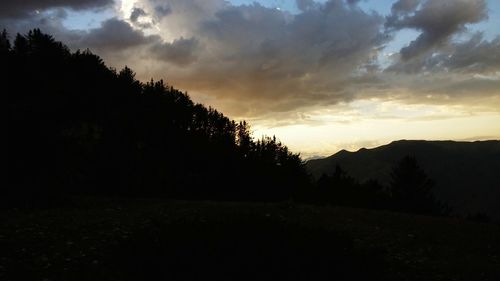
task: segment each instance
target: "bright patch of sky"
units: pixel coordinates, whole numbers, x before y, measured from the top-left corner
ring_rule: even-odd
[[[477,24],[470,27],[471,31],[479,31],[484,32],[485,39],[490,40],[496,37],[500,36],[500,0],[488,0],[488,10],[489,18],[485,21]]]
[[[488,135],[488,132],[500,132],[500,114],[496,112],[489,112],[478,114],[469,113],[468,109],[460,106],[452,107],[444,105],[410,105],[391,101],[361,100],[346,105],[351,108],[343,114],[333,110],[326,109],[316,115],[310,115],[309,119],[316,122],[313,126],[303,124],[275,127],[263,126],[258,124],[253,126],[254,136],[258,138],[263,135],[275,135],[294,152],[300,152],[304,159],[330,155],[335,152],[344,149],[355,151],[361,148],[371,148],[389,143],[394,140],[407,139],[448,140],[480,140],[497,139],[499,135]],[[313,145],[310,140],[314,140]]]

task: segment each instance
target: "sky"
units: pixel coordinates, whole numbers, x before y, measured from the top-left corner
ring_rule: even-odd
[[[88,48],[103,58],[108,65],[120,69],[126,65],[132,68],[140,80],[163,79],[169,84],[190,94],[193,100],[218,109],[234,120],[249,120],[255,137],[274,135],[305,158],[330,155],[342,149],[356,150],[362,147],[373,147],[401,139],[452,140],[477,140],[500,139],[500,0],[262,0],[256,1],[236,0],[3,0],[0,15],[0,28],[6,28],[11,35],[38,28],[66,44],[73,50]]]

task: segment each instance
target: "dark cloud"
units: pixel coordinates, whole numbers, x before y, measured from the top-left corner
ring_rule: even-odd
[[[130,20],[135,23],[139,20],[139,18],[143,16],[147,16],[148,15],[143,9],[139,8],[133,8],[132,12],[130,16]]]
[[[304,11],[305,11],[315,6],[316,6],[316,4],[314,0],[296,0],[296,4],[299,10]]]
[[[127,22],[120,20],[116,18],[112,18],[102,23],[101,27],[94,29],[92,29],[81,38],[79,44],[83,46],[103,51],[111,51],[116,52],[125,49],[158,41],[160,37],[154,36],[145,36],[143,32],[132,28]]]
[[[446,48],[433,53],[429,53],[409,61],[401,62],[392,65],[385,70],[389,72],[395,72],[411,74],[416,74],[424,72],[430,72],[437,73],[441,72],[456,73],[468,73],[485,74],[498,72],[500,69],[500,36],[490,41],[484,39],[482,33],[479,32],[474,34],[467,40],[463,42],[452,42]]]
[[[202,101],[217,106],[233,116],[265,116],[270,119],[269,113],[282,112],[284,116],[290,113],[320,106],[334,106],[362,98],[391,98],[393,89],[403,89],[406,85],[392,86],[393,81],[380,72],[377,58],[383,46],[392,38],[385,36],[383,28],[384,18],[376,14],[352,7],[346,0],[335,0],[309,8],[296,15],[259,5],[229,6],[220,5],[216,10],[207,13],[203,1],[192,0],[182,1],[172,0],[167,3],[172,9],[170,15],[158,22],[158,27],[166,43],[156,43],[147,49],[154,60],[138,61],[136,65],[146,65],[139,73],[145,73],[141,78],[166,77],[173,84],[190,91],[194,97],[203,97]],[[144,7],[148,15],[154,9],[153,5]],[[184,23],[188,19],[195,19],[195,23]],[[183,41],[186,47],[178,48]],[[211,6],[218,6],[215,0]],[[410,79],[402,79],[406,84]]]
[[[74,31],[70,32],[63,26],[63,22],[67,17],[67,11],[62,8],[57,8],[43,13],[35,14],[29,17],[12,19],[13,18],[4,18],[0,17],[0,28],[4,28],[14,37],[16,33],[25,34],[30,30],[35,28],[39,28],[44,32],[53,35],[59,40],[63,41],[70,45],[72,41],[80,37],[79,33]]]
[[[69,8],[78,10],[103,7],[108,6],[114,3],[113,0],[2,0],[0,11],[0,17],[9,18],[15,18],[26,17],[35,14],[38,10],[38,12],[53,8]]]
[[[391,9],[393,14],[406,14],[415,11],[420,3],[423,1],[421,0],[399,0],[393,4]]]
[[[197,59],[199,43],[195,38],[185,39],[181,37],[180,39],[176,39],[171,43],[159,43],[155,44],[152,48],[152,52],[156,58],[166,62],[174,64],[178,66],[186,66],[194,63]]]
[[[354,5],[358,4],[361,0],[346,0],[346,2],[350,5]]]
[[[164,78],[177,87],[188,90],[195,96],[206,97],[205,101],[222,109],[233,116],[255,116],[270,112],[288,112],[301,108],[318,105],[329,105],[354,99],[356,92],[352,87],[352,79],[357,80],[356,85],[367,83],[362,72],[375,72],[377,68],[373,62],[382,45],[388,41],[382,30],[384,18],[374,13],[366,13],[360,9],[354,9],[344,0],[335,0],[326,4],[320,4],[297,15],[255,4],[239,6],[228,5],[224,0],[171,0],[167,2],[171,11],[169,15],[155,22],[154,30],[158,30],[163,40],[145,43],[137,48],[139,54],[126,58],[127,65],[133,67],[142,79]],[[150,18],[153,14],[158,1],[147,0],[137,4]],[[113,65],[125,63],[119,58],[104,56]]]
[[[231,99],[259,101],[264,104],[253,108],[255,114],[271,109],[285,111],[315,104],[323,104],[351,100],[353,93],[345,88],[353,75],[364,65],[371,60],[378,49],[386,40],[381,31],[383,18],[375,14],[368,14],[359,9],[351,9],[345,1],[332,1],[327,5],[323,5],[316,9],[309,9],[298,15],[293,16],[275,9],[270,9],[256,4],[248,6],[229,7],[216,13],[214,18],[204,21],[196,32],[200,42],[206,46],[203,54],[192,73],[194,80],[185,82],[189,87],[198,91],[217,89],[217,97],[221,99]]]
[[[440,47],[446,44],[452,35],[463,30],[466,24],[475,23],[485,19],[487,16],[486,4],[485,0],[431,0],[423,1],[420,8],[416,9],[420,1],[412,1],[406,0],[396,2],[393,6],[393,14],[387,18],[386,27],[393,30],[398,30],[408,28],[419,30],[421,34],[407,46],[401,49],[400,53],[403,60],[408,60],[423,54],[430,50]],[[402,11],[406,12],[403,14],[399,13]],[[408,15],[407,12],[414,12]]]
[[[130,22],[135,26],[141,29],[147,29],[152,27],[153,22],[148,19],[149,14],[144,11],[144,10],[140,8],[134,7],[130,15]],[[141,21],[141,19],[146,19],[146,22]]]
[[[164,17],[170,14],[171,12],[171,10],[169,6],[167,5],[161,5],[154,7],[155,15],[160,18]]]
[[[471,39],[463,43],[455,44],[452,52],[449,54],[443,57],[442,66],[449,70],[472,73],[488,73],[500,71],[500,36],[490,41],[484,40],[482,33],[476,33]]]
[[[338,107],[358,99],[395,99],[409,102],[422,102],[422,96],[430,104],[458,103],[480,92],[481,100],[499,96],[498,88],[500,65],[500,39],[486,40],[479,33],[462,42],[456,42],[453,36],[463,30],[466,24],[479,21],[485,17],[485,2],[480,0],[400,0],[395,2],[390,16],[385,18],[373,12],[366,12],[349,0],[332,0],[322,3],[310,0],[297,0],[298,15],[256,4],[235,6],[223,0],[138,0],[133,5],[134,9],[126,12],[125,19],[112,18],[106,21],[98,28],[87,30],[69,30],[64,27],[65,8],[52,9],[26,18],[8,19],[0,15],[0,26],[8,28],[11,34],[39,27],[73,48],[89,48],[104,58],[109,65],[118,68],[128,65],[138,73],[138,78],[145,80],[162,78],[179,88],[189,91],[196,100],[212,105],[235,117],[277,119],[297,118],[297,114],[320,107]],[[396,55],[395,63],[383,71],[378,59],[386,44],[392,39],[392,32],[407,28],[415,29],[421,32],[418,38]]]

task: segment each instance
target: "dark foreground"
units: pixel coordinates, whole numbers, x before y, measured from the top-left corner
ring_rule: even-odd
[[[248,280],[496,280],[500,280],[500,229],[498,225],[474,223],[455,219],[437,218],[335,207],[321,207],[283,203],[279,204],[194,202],[149,200],[78,200],[77,207],[35,211],[12,211],[0,213],[0,280]]]

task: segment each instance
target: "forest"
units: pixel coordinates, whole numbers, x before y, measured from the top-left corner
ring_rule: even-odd
[[[28,203],[50,203],[64,195],[149,196],[237,200],[283,200],[290,197],[298,187],[307,184],[308,180],[302,160],[274,137],[264,137],[256,141],[251,137],[249,124],[231,120],[215,109],[194,103],[189,96],[160,80],[141,83],[134,78],[134,72],[127,67],[119,71],[107,67],[101,59],[87,50],[71,53],[67,47],[36,29],[24,36],[18,34],[11,47],[4,30],[1,48],[2,72],[2,83],[8,102],[8,156],[9,178],[8,197],[24,199]]]
[[[317,204],[329,204],[429,214],[446,214],[446,208],[431,195],[432,182],[418,165],[417,160],[409,156],[395,164],[392,183],[387,187],[374,180],[360,183],[351,178],[339,167],[329,176],[324,176],[316,181],[310,176],[300,155],[292,152],[274,136],[255,139],[247,122],[232,120],[213,108],[193,102],[187,93],[176,89],[162,80],[143,83],[137,80],[134,71],[127,67],[117,70],[106,66],[102,59],[88,50],[71,52],[68,47],[37,28],[25,35],[17,34],[11,45],[7,31],[2,31],[0,49],[2,64],[2,83],[8,102],[8,185],[2,189],[2,207],[47,207],[70,203],[70,198],[82,196],[129,197],[155,197],[198,200],[251,201],[293,201]]]

